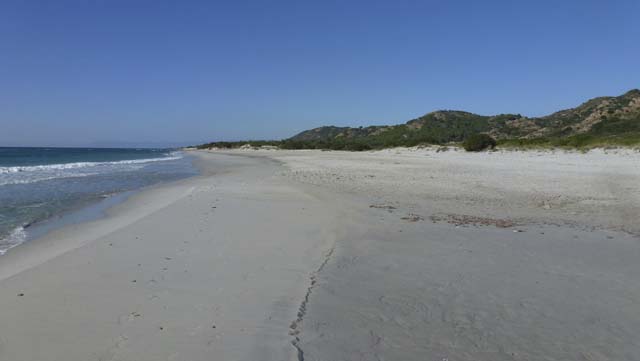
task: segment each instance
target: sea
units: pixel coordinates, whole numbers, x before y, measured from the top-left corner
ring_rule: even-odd
[[[31,238],[40,230],[52,228],[51,223],[64,224],[60,220],[66,218],[78,220],[77,214],[86,209],[92,209],[94,213],[103,211],[106,207],[142,188],[152,185],[186,178],[198,174],[192,163],[192,157],[173,149],[58,148],[25,148],[0,147],[0,255]]]

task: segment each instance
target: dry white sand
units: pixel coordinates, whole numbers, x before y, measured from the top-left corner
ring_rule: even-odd
[[[471,153],[453,149],[445,152],[436,152],[436,148],[414,149],[393,149],[371,152],[319,152],[315,151],[275,152],[253,152],[269,154],[287,164],[290,177],[304,183],[359,195],[381,203],[400,202],[405,210],[415,210],[429,213],[455,213],[553,223],[560,222],[579,223],[589,226],[602,226],[640,232],[640,191],[640,152],[633,150],[593,150],[587,153],[556,151],[533,151],[521,152],[511,151]]]
[[[640,249],[640,152],[627,150],[596,150],[585,154],[560,151],[471,153],[457,151],[439,152],[433,149],[394,149],[377,152],[354,153],[305,151],[264,153],[287,164],[283,175],[304,185],[304,189],[333,205],[340,205],[341,219],[350,221],[339,235],[333,255],[318,276],[300,330],[298,344],[306,360],[640,360]]]
[[[106,219],[70,227],[15,248],[0,259],[0,325],[11,325],[0,330],[0,360],[446,360],[639,360],[640,350],[640,238],[640,154],[632,151],[575,153],[555,152],[502,152],[475,154],[429,150],[397,149],[362,153],[306,151],[237,151],[230,155],[198,152],[203,176],[143,192],[114,209]]]

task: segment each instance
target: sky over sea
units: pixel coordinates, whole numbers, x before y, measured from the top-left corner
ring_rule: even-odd
[[[151,146],[182,145],[214,140],[279,139],[321,125],[353,126],[400,123],[437,109],[458,109],[484,114],[509,113],[538,116],[577,105],[591,97],[620,94],[640,86],[640,21],[640,0],[493,1],[332,1],[280,1],[44,0],[4,0],[0,2],[0,146]]]

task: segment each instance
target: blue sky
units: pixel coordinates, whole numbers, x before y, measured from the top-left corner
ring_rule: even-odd
[[[574,106],[593,96],[616,95],[640,86],[640,1],[574,1],[372,1],[219,1],[103,0],[68,1],[4,0],[0,2],[0,145],[144,145],[222,140],[282,138],[319,125],[359,125],[400,123],[437,109],[459,109],[484,114],[512,112],[535,116]]]

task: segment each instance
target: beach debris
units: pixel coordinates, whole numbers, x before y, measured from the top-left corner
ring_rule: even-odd
[[[517,224],[514,220],[506,219],[496,219],[492,218],[457,214],[436,214],[438,215],[433,215],[429,218],[434,222],[445,222],[457,226],[455,227],[472,225],[473,226],[494,226],[498,228],[510,228],[516,226]]]
[[[410,213],[406,216],[401,218],[403,220],[405,220],[409,222],[416,222],[424,220],[424,217],[421,216],[417,214]]]
[[[393,210],[397,209],[397,208],[391,205],[383,204],[373,204],[368,207],[370,208],[379,209],[383,209],[389,211],[387,212],[392,213]]]

